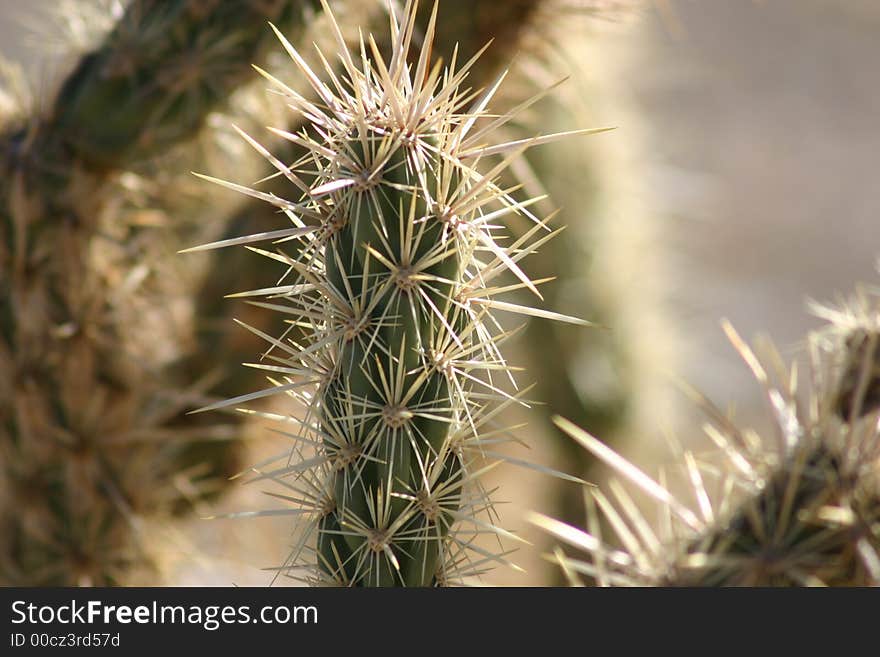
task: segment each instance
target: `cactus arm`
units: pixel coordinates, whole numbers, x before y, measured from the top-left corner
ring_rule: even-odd
[[[221,435],[224,430],[181,421],[185,407],[203,396],[197,388],[170,391],[166,374],[147,361],[133,356],[126,324],[137,321],[118,292],[120,272],[100,259],[104,224],[118,192],[114,187],[116,175],[139,159],[159,155],[195,134],[211,111],[218,109],[264,51],[266,18],[296,22],[306,2],[159,2],[135,0],[103,45],[83,59],[63,85],[47,114],[0,127],[0,356],[0,580],[5,584],[34,585],[119,584],[154,565],[143,543],[143,523],[172,513],[184,498],[172,486],[176,477],[186,477],[180,468],[188,435]],[[169,442],[169,431],[182,438]]]
[[[875,295],[860,293],[840,309],[820,308],[829,325],[809,336],[812,379],[805,404],[795,396],[796,378],[784,367],[777,351],[770,345],[761,360],[728,324],[727,334],[764,388],[772,415],[774,436],[762,439],[741,429],[700,395],[696,395],[710,416],[707,432],[729,462],[728,473],[723,476],[720,497],[711,499],[709,477],[716,467],[702,468],[694,455],[686,451],[684,467],[698,508],[690,512],[666,489],[571,423],[560,419],[559,427],[654,498],[666,519],[666,529],[651,544],[625,528],[646,522],[617,483],[612,490],[621,504],[617,508],[601,491],[588,494],[616,530],[623,550],[594,535],[549,518],[535,515],[534,522],[568,546],[588,555],[586,559],[557,551],[553,559],[572,577],[601,583],[649,586],[877,586],[880,582],[880,437],[876,391],[879,305]],[[599,526],[594,515],[589,527]]]
[[[316,10],[318,2],[309,0],[264,1],[252,0],[174,0],[167,2],[136,0],[128,5],[123,16],[98,49],[82,58],[59,92],[46,129],[73,151],[78,159],[98,168],[119,168],[163,153],[176,144],[192,138],[201,129],[208,114],[221,108],[231,93],[252,77],[251,64],[261,62],[271,41],[264,27],[269,20],[288,27],[304,22],[303,13]]]

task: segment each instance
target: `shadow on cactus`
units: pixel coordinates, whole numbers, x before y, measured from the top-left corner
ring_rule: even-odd
[[[268,415],[289,424],[290,451],[253,469],[255,480],[272,480],[281,486],[290,508],[237,515],[290,514],[303,522],[294,550],[278,571],[308,583],[365,586],[437,586],[464,582],[506,561],[501,539],[515,537],[498,526],[481,475],[506,459],[498,446],[512,439],[501,414],[508,406],[527,403],[499,349],[511,333],[495,315],[496,311],[588,325],[581,320],[500,300],[503,293],[523,289],[542,295],[517,264],[556,233],[528,209],[538,199],[514,200],[515,188],[500,188],[498,178],[525,149],[564,136],[559,134],[488,146],[492,132],[517,114],[490,115],[486,109],[504,75],[486,91],[468,89],[465,82],[476,57],[458,67],[454,53],[447,67],[431,60],[431,42],[437,19],[436,5],[420,50],[413,49],[417,3],[411,1],[400,16],[391,16],[390,52],[383,52],[372,37],[362,40],[358,52],[350,52],[337,29],[341,73],[325,60],[324,81],[279,32],[282,43],[319,98],[314,102],[263,73],[307,126],[295,134],[269,129],[301,149],[293,163],[282,162],[249,135],[241,135],[289,181],[294,200],[212,178],[208,179],[276,206],[289,222],[287,228],[201,246],[200,250],[243,244],[279,267],[279,278],[265,288],[235,295],[283,317],[290,328],[279,338],[259,332],[270,346],[253,367],[267,371],[273,387],[202,408],[242,407],[252,400],[281,393],[304,410],[299,417]],[[534,226],[519,237],[508,235],[504,223],[515,214],[529,218]],[[249,245],[270,241],[277,246],[272,251]]]
[[[787,368],[777,351],[767,342],[762,359],[726,324],[727,335],[763,387],[772,419],[772,435],[766,438],[737,426],[702,396],[694,392],[710,419],[703,429],[720,451],[722,463],[698,459],[693,452],[684,451],[684,474],[695,503],[693,510],[678,500],[671,486],[659,483],[567,420],[557,419],[560,428],[652,499],[661,511],[660,532],[654,529],[625,489],[614,480],[610,485],[615,504],[598,489],[584,490],[590,512],[586,532],[536,513],[531,520],[563,543],[587,555],[574,557],[558,547],[550,559],[558,564],[572,583],[587,581],[603,585],[678,586],[880,586],[880,407],[877,396],[880,331],[880,304],[875,294],[862,291],[838,309],[816,306],[817,313],[829,321],[827,328],[809,335],[809,382],[806,396],[799,396],[797,367]],[[602,540],[600,512],[616,535],[614,540]]]

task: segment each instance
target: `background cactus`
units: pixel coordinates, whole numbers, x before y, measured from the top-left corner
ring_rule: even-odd
[[[585,551],[588,557],[570,556],[558,548],[553,558],[574,583],[584,579],[604,585],[695,586],[877,586],[880,582],[880,408],[877,403],[877,350],[880,307],[876,293],[863,290],[838,308],[817,307],[818,313],[829,321],[827,327],[810,335],[807,398],[797,397],[797,369],[788,369],[769,343],[761,360],[727,324],[727,333],[764,389],[773,421],[774,435],[763,437],[737,426],[701,397],[711,421],[704,427],[729,467],[725,468],[708,459],[700,462],[690,450],[682,455],[696,508],[692,510],[678,500],[673,486],[660,485],[585,432],[563,419],[559,427],[650,496],[661,508],[663,532],[657,534],[622,487],[613,481],[610,488],[619,503],[614,506],[600,490],[585,490],[593,511],[585,532],[544,516],[535,516],[534,521],[569,546]],[[604,513],[618,541],[603,542],[595,510]]]
[[[628,435],[642,436],[642,445],[658,434],[658,415],[666,422],[674,421],[679,403],[667,391],[663,374],[677,367],[672,321],[665,304],[670,290],[667,267],[671,249],[648,187],[650,176],[646,166],[645,121],[635,110],[630,87],[632,54],[642,43],[635,30],[639,14],[636,3],[618,3],[615,8],[606,5],[599,16],[571,13],[562,20],[549,11],[538,18],[541,26],[524,37],[530,45],[524,65],[534,85],[546,80],[549,70],[572,78],[533,107],[524,125],[542,124],[552,131],[569,124],[613,124],[621,127],[606,139],[560,141],[527,154],[530,171],[521,176],[559,205],[558,222],[566,227],[566,238],[549,242],[530,262],[535,277],[556,276],[559,282],[545,289],[546,304],[566,313],[589,317],[609,330],[587,331],[562,323],[530,322],[517,346],[524,353],[524,364],[537,382],[534,397],[546,401],[547,444],[553,447],[556,467],[589,480],[600,475],[601,466],[550,421],[554,414],[562,415],[615,447]],[[583,498],[577,488],[559,482],[547,513],[569,524],[580,523],[584,515]]]
[[[268,18],[289,26],[303,22],[303,2],[156,2],[135,0],[100,46],[81,60],[44,113],[19,113],[0,126],[0,220],[3,230],[0,258],[0,446],[3,461],[0,482],[0,581],[10,584],[113,584],[126,580],[137,567],[149,567],[141,539],[144,521],[173,510],[192,493],[191,479],[211,473],[187,471],[198,463],[187,447],[194,440],[229,436],[225,428],[186,421],[181,411],[202,396],[195,383],[174,384],[162,362],[147,358],[133,336],[140,320],[128,303],[148,268],[137,260],[137,236],[146,232],[143,225],[117,221],[135,214],[123,192],[131,178],[128,168],[194,137],[210,115],[241,84],[269,41],[260,27]]]
[[[494,298],[517,289],[538,290],[516,263],[554,235],[528,208],[536,199],[516,200],[496,182],[511,160],[530,146],[552,141],[556,135],[485,146],[486,133],[513,118],[485,113],[496,86],[481,95],[463,84],[474,59],[457,68],[455,53],[447,70],[431,60],[436,6],[418,54],[410,57],[418,3],[408,3],[401,22],[391,19],[391,50],[384,53],[371,37],[351,54],[337,30],[342,76],[326,65],[326,82],[309,68],[298,51],[279,33],[285,47],[320,99],[314,103],[267,75],[295,112],[308,118],[309,126],[295,134],[272,130],[302,149],[291,165],[282,162],[252,138],[242,134],[287,180],[296,200],[213,179],[280,208],[289,220],[289,228],[204,245],[196,250],[264,241],[301,241],[299,251],[250,249],[283,265],[286,272],[273,285],[244,295],[267,298],[253,303],[283,314],[289,327],[279,339],[263,334],[271,347],[254,367],[271,372],[275,387],[208,406],[204,410],[237,405],[283,391],[305,408],[301,419],[288,417],[294,447],[275,462],[255,468],[258,479],[273,479],[283,487],[291,508],[282,510],[309,522],[284,569],[307,581],[362,586],[445,585],[479,573],[503,558],[475,544],[481,534],[508,535],[493,524],[491,504],[478,476],[501,457],[492,447],[507,440],[496,417],[504,406],[524,403],[498,347],[511,335],[493,315],[496,310],[585,324],[580,320]],[[507,236],[503,226],[517,215],[533,222],[532,228],[516,239]],[[498,156],[502,159],[480,174],[476,164]],[[304,337],[287,337],[294,326]]]

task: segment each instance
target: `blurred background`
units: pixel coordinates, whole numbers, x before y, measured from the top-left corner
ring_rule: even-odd
[[[613,125],[618,130],[545,151],[529,162],[565,212],[565,223],[577,222],[566,235],[566,273],[560,273],[553,309],[596,318],[609,327],[611,337],[557,333],[527,334],[524,340],[544,340],[566,358],[562,368],[572,390],[550,394],[543,412],[580,413],[579,421],[649,471],[670,458],[661,435],[671,430],[685,443],[700,444],[700,414],[674,387],[676,377],[691,383],[722,408],[733,407],[742,423],[761,427],[763,408],[759,390],[719,328],[724,317],[747,339],[761,332],[772,337],[785,355],[794,355],[804,333],[820,323],[805,310],[807,298],[829,301],[861,281],[875,282],[875,262],[880,250],[878,170],[880,99],[880,3],[872,0],[657,0],[640,7],[543,27],[560,38],[553,52],[542,56],[555,74],[572,76],[552,117],[559,129]],[[266,584],[271,576],[259,568],[283,560],[290,530],[284,519],[210,520],[191,519],[174,531],[180,546],[172,584]],[[0,0],[0,56],[22,63],[37,90],[50,91],[64,65],[52,57],[64,51],[49,41],[56,1]],[[541,547],[542,541],[522,519],[523,509],[558,512],[561,494],[545,475],[509,471],[498,480],[505,526],[517,529]],[[570,473],[589,464],[573,463],[547,421],[529,416],[529,457]],[[527,573],[500,569],[485,578],[488,584],[549,584],[556,576],[530,548],[514,557]],[[259,490],[240,486],[221,499],[219,512],[266,507]],[[541,364],[521,345],[509,360]],[[524,57],[524,78],[537,81]],[[574,472],[601,481],[602,472]]]

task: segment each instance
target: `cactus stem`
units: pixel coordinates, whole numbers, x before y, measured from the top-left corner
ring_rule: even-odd
[[[510,163],[528,149],[557,137],[522,140],[488,150],[469,138],[486,121],[501,126],[516,115],[491,116],[486,109],[498,85],[481,94],[461,87],[476,57],[457,70],[430,61],[437,5],[416,58],[411,54],[418,4],[410,0],[401,16],[392,15],[390,52],[384,52],[372,37],[362,38],[358,52],[341,51],[342,75],[325,63],[326,83],[277,29],[279,40],[320,100],[314,103],[266,75],[308,125],[297,134],[271,129],[303,152],[289,164],[269,153],[254,138],[242,135],[292,184],[293,200],[230,183],[220,184],[283,208],[295,231],[281,240],[298,251],[256,251],[287,268],[276,286],[236,296],[268,296],[262,307],[280,312],[301,338],[262,336],[270,343],[277,388],[307,408],[299,443],[283,466],[262,475],[290,488],[304,475],[316,490],[333,492],[334,506],[311,494],[299,515],[307,524],[288,563],[298,572],[311,560],[311,583],[369,586],[429,586],[463,581],[486,571],[491,563],[507,563],[505,550],[495,553],[476,543],[481,536],[510,537],[496,522],[489,494],[480,481],[487,459],[497,457],[486,447],[513,439],[496,425],[496,416],[513,403],[528,406],[499,347],[511,335],[492,314],[493,309],[576,322],[580,320],[493,299],[506,292],[527,288],[540,300],[538,287],[517,264],[543,240],[548,224],[527,209],[536,199],[516,199],[519,189],[500,184]],[[518,215],[536,224],[523,236],[510,239],[508,221]],[[489,288],[490,281],[510,275],[519,282]],[[322,2],[342,48],[344,42],[327,4]],[[295,382],[305,373],[307,386]]]

